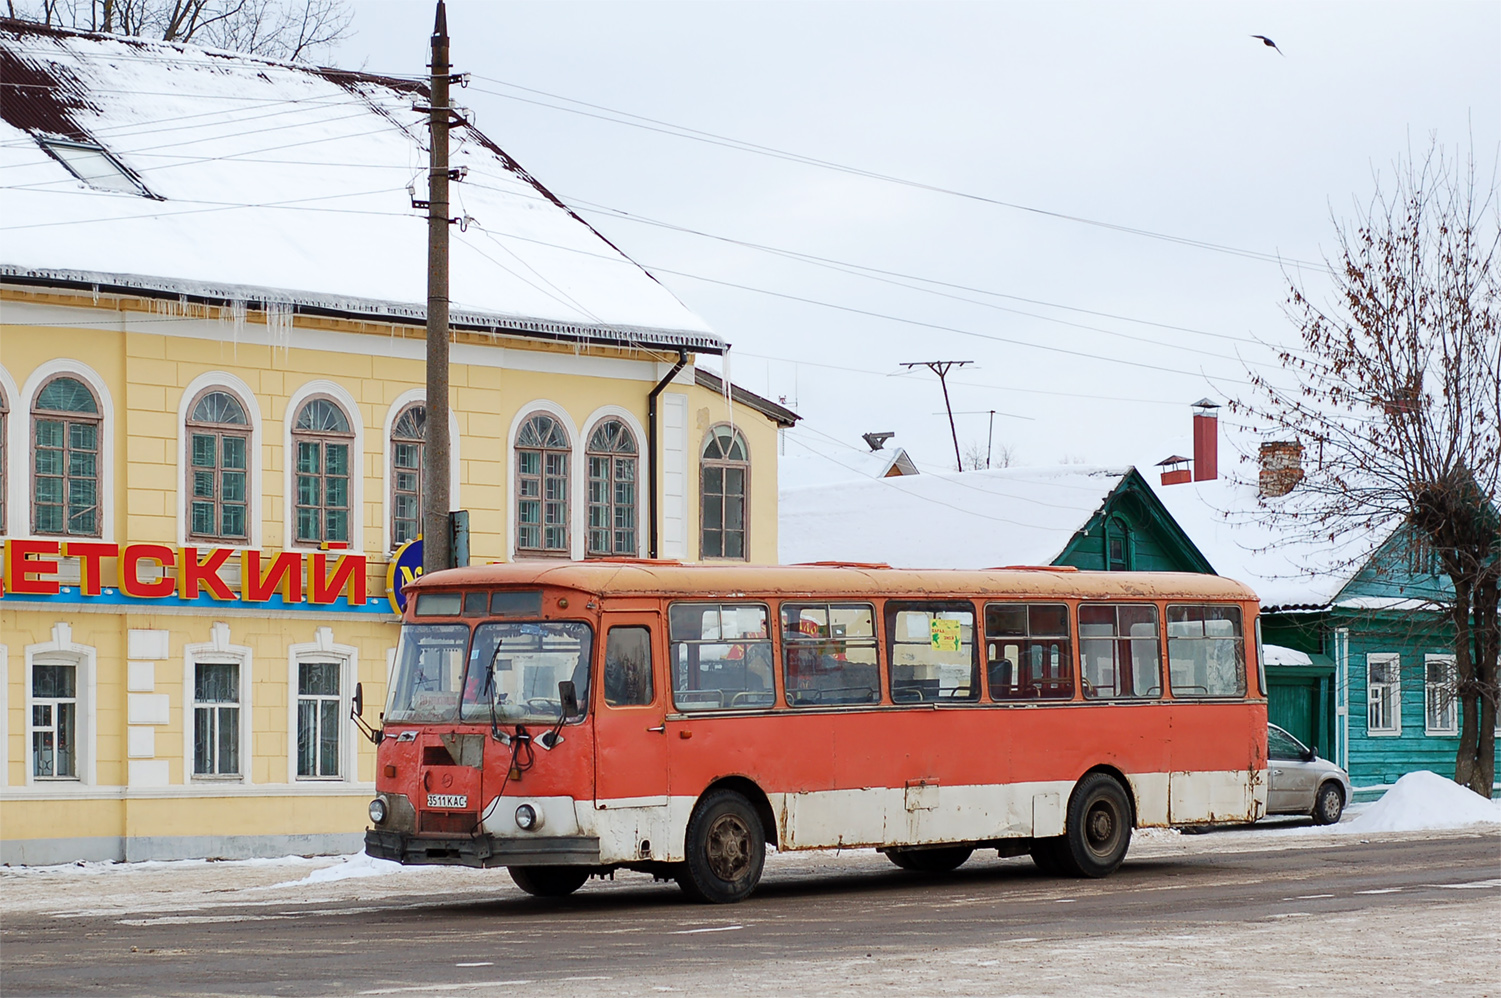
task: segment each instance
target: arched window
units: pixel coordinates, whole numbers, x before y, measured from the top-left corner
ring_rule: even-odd
[[[564,428],[550,415],[540,413],[530,416],[523,424],[516,440],[517,496],[517,554],[567,555],[569,551],[569,493],[568,472],[570,444]]]
[[[588,534],[587,555],[595,557],[617,555],[634,557],[638,552],[637,527],[637,445],[633,434],[622,420],[611,418],[600,422],[590,436],[586,450],[588,465]]]
[[[315,544],[330,542],[348,544],[351,536],[351,448],[353,435],[347,415],[337,403],[327,397],[315,397],[305,402],[297,413],[292,432],[295,454],[295,538],[298,543]]]
[[[188,538],[192,540],[244,543],[248,538],[248,478],[250,450],[250,427],[243,404],[236,396],[221,388],[210,388],[200,393],[189,408],[187,417],[188,455],[187,483],[189,491]]]
[[[425,404],[419,402],[408,406],[402,411],[393,425],[390,444],[391,478],[391,545],[393,549],[417,537],[422,531],[422,495],[425,429]]]
[[[749,455],[745,440],[739,431],[728,425],[720,425],[710,429],[701,456],[701,542],[701,558],[747,559],[748,555],[747,536],[747,514]]]
[[[34,462],[32,523],[34,533],[70,536],[101,536],[99,463],[100,459],[101,419],[98,401],[84,382],[69,376],[58,376],[47,382],[37,395],[32,409]]]

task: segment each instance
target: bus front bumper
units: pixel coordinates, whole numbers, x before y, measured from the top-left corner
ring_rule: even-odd
[[[367,829],[365,852],[373,858],[391,860],[407,865],[451,865],[484,868],[505,866],[600,866],[599,838],[592,836],[570,836],[503,838],[483,833],[472,836],[444,836],[416,835]]]

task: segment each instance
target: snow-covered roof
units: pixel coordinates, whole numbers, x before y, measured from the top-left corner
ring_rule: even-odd
[[[1008,565],[1052,563],[1131,469],[1061,466],[1056,468],[1006,469],[868,479],[849,478],[836,483],[780,490],[779,559],[784,563],[837,560],[887,563],[897,567],[975,569]]]
[[[778,460],[778,487],[783,490],[828,485],[843,481],[886,477],[896,469],[896,475],[913,475],[919,472],[903,448],[897,447],[873,451],[851,447],[840,447],[821,442],[815,450],[802,445],[796,434],[788,433],[786,452]]]
[[[1363,560],[1389,532],[1361,541],[1353,538],[1337,544],[1307,536],[1303,532],[1275,522],[1258,505],[1258,486],[1233,475],[1212,480],[1164,486],[1157,481],[1149,480],[1158,497],[1220,575],[1244,582],[1256,589],[1265,609],[1323,607],[1333,603],[1361,566]],[[1296,489],[1286,500],[1296,501]]]
[[[289,304],[317,312],[425,322],[427,221],[411,200],[426,197],[426,117],[412,108],[426,102],[426,83],[287,64],[184,45],[57,31],[4,19],[0,24],[0,233],[0,277],[9,282],[119,289],[216,301]],[[454,128],[452,166],[468,175],[451,189],[451,214],[468,220],[451,228],[451,296],[454,327],[514,331],[537,336],[723,351],[723,342],[667,289],[563,205],[482,132],[468,125]],[[66,159],[95,183],[87,186],[63,165]]]
[[[1262,651],[1263,655],[1262,660],[1264,665],[1273,666],[1307,666],[1312,665],[1312,658],[1307,653],[1274,644],[1264,644]]]

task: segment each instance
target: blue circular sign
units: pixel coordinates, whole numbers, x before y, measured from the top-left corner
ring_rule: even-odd
[[[420,534],[416,539],[407,542],[400,546],[393,555],[388,567],[387,578],[387,595],[394,613],[399,615],[403,613],[407,602],[404,587],[422,575],[423,571],[423,544]]]

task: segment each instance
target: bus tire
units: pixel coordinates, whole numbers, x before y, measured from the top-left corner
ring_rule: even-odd
[[[1125,790],[1117,780],[1103,772],[1089,773],[1079,782],[1070,798],[1065,835],[1059,854],[1066,872],[1076,876],[1099,878],[1109,875],[1122,863],[1129,846],[1132,831],[1130,802]]]
[[[559,898],[571,895],[589,879],[591,868],[579,866],[511,866],[506,869],[518,888],[531,895],[544,898]]]
[[[966,862],[971,856],[974,850],[972,846],[962,845],[946,847],[913,849],[897,848],[886,850],[885,855],[890,861],[903,870],[931,874],[939,874],[951,872]]]
[[[740,794],[730,789],[710,793],[700,801],[688,823],[685,839],[686,861],[678,868],[677,883],[690,898],[701,903],[726,904],[738,902],[749,896],[758,884],[764,866],[765,842],[763,825],[753,806]]]

